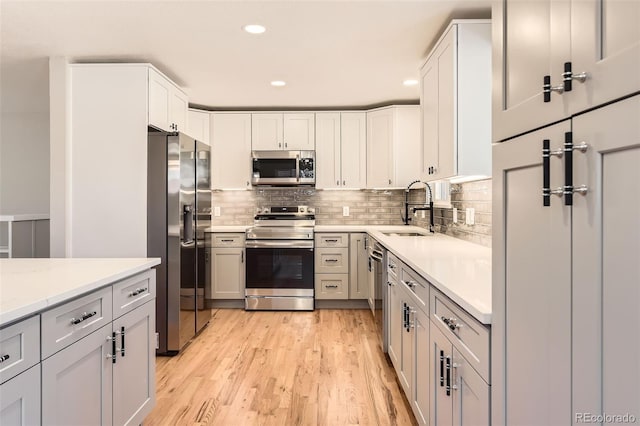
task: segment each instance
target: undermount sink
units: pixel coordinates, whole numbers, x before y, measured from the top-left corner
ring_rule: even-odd
[[[411,232],[397,231],[399,232],[382,232],[383,235],[390,236],[403,236],[411,237],[423,236],[427,236],[431,235],[427,233]]]

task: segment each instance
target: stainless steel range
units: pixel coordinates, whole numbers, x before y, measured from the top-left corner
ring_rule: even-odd
[[[314,310],[314,241],[315,209],[305,206],[284,207],[259,207],[254,222],[254,226],[246,231],[246,273],[245,310]]]

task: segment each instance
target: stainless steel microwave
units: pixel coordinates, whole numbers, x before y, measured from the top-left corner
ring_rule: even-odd
[[[252,151],[252,185],[282,186],[315,185],[315,151]]]

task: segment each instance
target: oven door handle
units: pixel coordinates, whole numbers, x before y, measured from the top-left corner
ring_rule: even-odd
[[[312,249],[314,248],[314,244],[313,240],[304,241],[298,240],[248,240],[244,243],[246,248],[289,248]]]

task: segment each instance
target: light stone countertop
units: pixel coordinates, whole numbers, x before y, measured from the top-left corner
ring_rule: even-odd
[[[34,314],[70,299],[92,291],[151,268],[160,263],[160,258],[134,258],[112,259],[66,258],[30,259],[0,259],[0,327],[20,319]]]
[[[49,220],[50,218],[49,214],[10,214],[8,215],[0,215],[0,222],[9,222],[26,221],[45,220]]]

